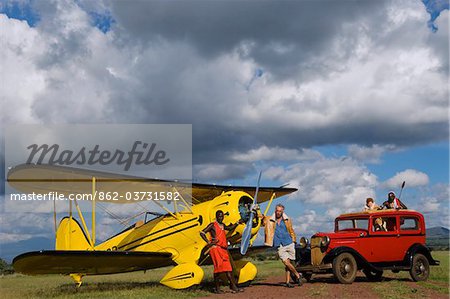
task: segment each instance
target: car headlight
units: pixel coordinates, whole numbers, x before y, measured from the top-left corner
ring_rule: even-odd
[[[328,236],[324,236],[323,238],[322,236],[322,239],[320,243],[320,247],[325,248],[330,244],[330,238]]]
[[[309,240],[307,238],[303,237],[301,237],[300,242],[300,244],[299,242],[301,248],[303,249],[306,248],[309,243]]]

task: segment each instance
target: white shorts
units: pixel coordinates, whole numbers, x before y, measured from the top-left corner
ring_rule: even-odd
[[[295,260],[295,244],[293,243],[290,244],[285,246],[280,245],[278,248],[278,255],[281,260],[284,261],[288,259],[293,260]]]

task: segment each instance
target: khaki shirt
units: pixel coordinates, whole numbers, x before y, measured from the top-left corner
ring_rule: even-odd
[[[268,246],[273,246],[273,242],[276,224],[276,221],[275,214],[271,215],[273,216],[265,216],[263,219],[262,224],[265,228],[265,245]],[[295,233],[293,229],[292,223],[289,217],[285,214],[284,213],[281,220],[286,222],[285,223],[287,229],[289,233],[292,238],[293,242],[296,242],[296,237]]]

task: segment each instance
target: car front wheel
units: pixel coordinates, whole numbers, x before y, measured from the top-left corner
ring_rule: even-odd
[[[348,253],[342,253],[336,257],[333,261],[332,267],[334,276],[338,279],[339,282],[346,284],[351,284],[355,279],[357,271],[357,264],[355,259],[352,254]]]
[[[413,258],[412,265],[410,272],[411,278],[415,281],[423,281],[427,280],[430,272],[429,264],[428,260],[424,255],[420,254],[415,254]]]

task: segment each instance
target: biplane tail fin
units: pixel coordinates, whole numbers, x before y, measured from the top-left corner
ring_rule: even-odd
[[[60,222],[59,226],[57,230],[56,235],[55,250],[92,250],[89,240],[78,221],[74,218],[68,217],[64,217]]]

